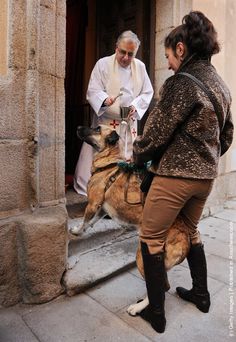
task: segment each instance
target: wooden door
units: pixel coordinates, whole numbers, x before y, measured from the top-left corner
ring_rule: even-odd
[[[140,38],[141,43],[136,57],[144,62],[151,80],[152,82],[154,78],[154,57],[153,59],[154,51],[154,32],[155,9],[155,0],[121,0],[117,1],[105,0],[97,0],[97,54],[98,58],[110,55],[114,53],[117,39],[122,32],[126,30],[132,30]],[[142,131],[147,115],[145,116],[139,125],[139,133]]]

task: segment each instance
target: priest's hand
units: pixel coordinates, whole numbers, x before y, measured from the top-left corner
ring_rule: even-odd
[[[115,102],[116,98],[114,97],[108,97],[104,100],[103,105],[106,106],[110,106]]]

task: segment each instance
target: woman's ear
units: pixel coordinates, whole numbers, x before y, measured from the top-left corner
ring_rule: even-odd
[[[176,55],[181,59],[183,59],[185,57],[186,51],[185,44],[184,46],[183,42],[178,42],[176,46]]]

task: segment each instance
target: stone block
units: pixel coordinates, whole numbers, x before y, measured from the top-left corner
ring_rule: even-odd
[[[21,210],[28,206],[27,171],[27,144],[23,141],[8,141],[2,140],[0,144],[0,153],[1,157],[0,170],[0,194],[1,192],[0,201],[0,212],[3,216],[7,211],[17,209]]]
[[[226,159],[227,155],[225,154],[224,156],[220,158],[219,163],[218,171],[218,175],[224,175],[226,171]]]
[[[167,69],[168,67],[168,61],[165,56],[165,51],[164,44],[165,43],[161,42],[160,43],[156,45],[155,58],[155,67],[159,69]],[[164,35],[163,38],[164,40]]]
[[[87,292],[89,296],[106,308],[110,311],[114,313],[118,311],[124,307],[126,307],[132,303],[136,303],[140,298],[145,298],[146,294],[146,286],[144,280],[141,279],[127,272],[125,272],[105,282],[100,285],[98,285]],[[126,285],[129,284],[129,286]]]
[[[56,297],[63,292],[63,288],[61,284],[61,279],[66,267],[67,247],[67,213],[64,206],[51,207],[38,209],[33,213],[25,216],[20,219],[17,235],[18,242],[19,276],[22,289],[22,297],[24,303],[41,303],[46,302]]]
[[[156,11],[156,31],[160,31],[164,29],[174,27],[180,25],[183,17],[185,15],[191,10],[192,6],[192,1],[190,0],[171,0],[167,1],[163,0],[159,0],[158,2],[157,0]]]
[[[56,4],[57,0],[40,0],[40,5],[50,9],[53,10],[57,9],[56,8]]]
[[[53,146],[45,146],[39,150],[39,200],[42,204],[42,202],[47,202],[55,200],[57,196],[56,195],[56,188],[57,184],[56,183],[57,179],[56,160],[55,145],[51,145]],[[47,143],[46,139],[45,141],[45,145]],[[51,142],[48,143],[51,144]]]
[[[64,142],[57,143],[56,150],[56,198],[59,199],[64,199],[65,197],[65,147]]]
[[[64,79],[56,79],[56,121],[57,133],[57,137],[60,141],[64,141],[65,137],[65,96]]]
[[[115,315],[106,310],[106,309],[88,296],[81,294],[82,295],[70,298],[65,301],[59,301],[39,307],[31,313],[24,315],[24,320],[40,341],[77,342],[87,341],[110,342],[114,341],[145,342],[151,341],[149,339],[137,332],[137,330],[130,327]]]
[[[25,102],[26,80],[26,72],[23,70],[17,70],[11,71],[10,69],[7,79],[0,83],[0,94],[1,92],[0,101],[1,114],[0,117],[0,135],[1,139],[17,139],[26,138],[27,134],[25,124]]]
[[[119,238],[115,241],[113,240],[111,245],[109,244],[102,246],[99,248],[90,250],[86,253],[80,255],[74,267],[66,272],[63,278],[63,282],[66,288],[67,293],[70,297],[77,293],[81,292],[95,284],[110,277],[119,271],[126,269],[135,263],[137,244],[137,236],[133,236],[133,232],[129,237],[126,235],[125,239]]]
[[[160,0],[156,2],[156,30],[157,32],[170,27],[173,27],[174,24],[173,20],[174,12],[174,0],[168,1],[162,0]]]
[[[27,70],[26,79],[26,90],[25,99],[26,107],[25,105],[26,116],[25,120],[27,127],[27,135],[29,140],[32,141],[35,137],[37,140],[38,136],[38,123],[39,117],[38,119],[39,113],[38,107],[39,103],[38,101],[39,99],[39,75],[38,70],[33,69],[33,70],[29,69],[31,70]]]
[[[166,69],[167,71],[168,66],[168,62],[165,56],[165,52],[164,43],[165,38],[169,33],[171,30],[171,28],[166,28],[162,30],[157,32],[156,34],[155,47],[155,68],[157,71],[155,72],[158,72],[158,70]]]
[[[0,39],[1,43],[0,48],[0,74],[1,76],[5,76],[7,75],[8,67],[8,28],[9,30],[8,24],[9,10],[8,1],[6,0],[2,0],[1,3],[0,22]]]
[[[164,46],[164,41],[166,36],[170,33],[171,29],[172,28],[165,28],[162,30],[157,32],[156,35],[155,40],[155,44],[156,48],[159,44],[163,46]]]
[[[215,213],[223,208],[223,204],[226,198],[226,193],[225,176],[220,176],[215,180],[214,185],[212,191],[206,203],[205,208],[209,208],[209,214],[211,214],[211,215]]]
[[[65,17],[66,17],[66,1],[64,0],[57,0],[57,15],[59,15]]]
[[[54,146],[46,147],[40,149],[39,154],[39,200],[42,205],[46,205],[48,202],[63,199],[65,198],[65,180],[64,176],[65,164],[65,152],[64,143],[56,142]]]
[[[65,153],[64,149],[65,129],[64,114],[65,106],[64,79],[57,79],[50,75],[41,74],[39,78],[40,79],[39,94],[39,104],[40,108],[39,129],[40,132],[39,137],[39,168],[40,179],[39,183],[40,189],[40,201],[43,202],[52,200],[64,197],[64,179]]]
[[[182,18],[192,10],[193,2],[192,0],[174,0],[173,3],[173,22],[174,28],[182,23]]]
[[[32,0],[27,2],[27,56],[27,70],[29,70],[38,69],[39,59],[39,52],[40,52],[39,48],[40,27],[40,10],[39,1],[37,0]]]
[[[182,20],[182,17],[188,13],[192,10],[193,10],[193,1],[191,0],[177,0],[176,3],[178,3],[180,15],[180,19]],[[180,23],[181,25],[181,22]]]
[[[56,21],[56,71],[56,75],[61,78],[65,79],[65,69],[66,49],[66,18],[61,16],[57,16]]]
[[[11,342],[15,341],[20,342],[38,342],[39,340],[34,336],[33,332],[29,329],[24,321],[21,316],[10,309],[6,310],[6,308],[4,311],[0,312],[0,341],[5,342]]]
[[[9,51],[9,68],[21,68],[25,69],[27,64],[27,22],[26,24],[27,16],[26,14],[27,10],[27,2],[24,0],[17,1],[12,1],[10,8],[9,18],[11,18],[11,28],[10,37],[9,44],[10,42]]]
[[[232,223],[230,224],[236,223],[236,211],[233,209],[224,209],[224,210],[215,214],[214,216],[221,219],[230,221]],[[228,224],[228,230],[230,226],[230,225],[229,221]]]
[[[50,75],[41,74],[39,77],[39,108],[40,112],[39,117],[39,131],[41,135],[40,140],[40,145],[42,148],[50,146],[55,143],[51,140],[55,138],[55,115],[56,105],[55,101],[56,87],[56,78]]]
[[[56,15],[54,11],[47,7],[41,6],[40,9],[40,32],[39,55],[39,71],[48,74],[55,75],[56,69],[55,63],[56,47],[56,29],[55,31],[56,23]]]
[[[174,73],[166,68],[165,69],[161,69],[155,70],[155,87],[154,85],[155,92],[154,97],[157,98],[159,97],[159,92],[161,87],[164,83],[166,79],[172,75]]]
[[[21,300],[21,291],[19,283],[17,268],[18,266],[17,243],[16,238],[17,224],[14,222],[3,220],[5,221],[0,221],[0,276],[0,305],[5,306],[9,306],[15,304]]]
[[[236,175],[236,171],[233,171],[229,173],[225,175],[224,175],[226,183],[226,191],[228,198],[231,198],[236,197],[236,181],[235,183]]]

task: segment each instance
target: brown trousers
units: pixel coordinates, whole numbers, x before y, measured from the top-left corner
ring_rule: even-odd
[[[200,234],[197,228],[206,200],[211,191],[214,181],[211,179],[193,179],[170,177],[155,176],[153,180],[146,199],[143,214],[143,219],[139,234],[141,241],[146,242],[151,254],[159,253],[163,251],[168,228],[172,225],[178,215],[180,214],[186,225],[188,227],[190,239],[193,244],[200,242]]]

